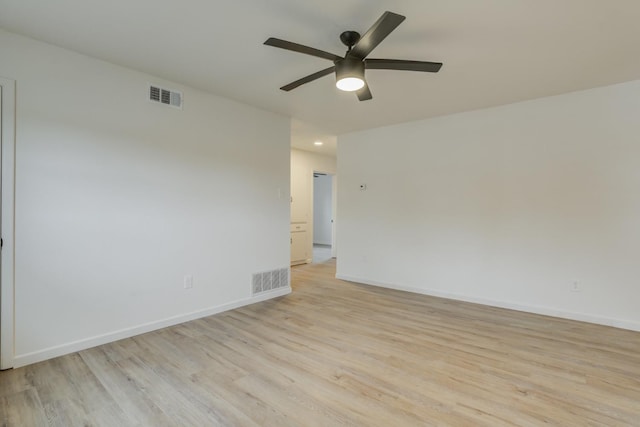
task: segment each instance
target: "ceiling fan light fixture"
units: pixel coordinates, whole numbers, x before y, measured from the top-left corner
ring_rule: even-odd
[[[400,15],[386,10],[382,15],[362,36],[356,31],[348,30],[340,33],[340,40],[348,48],[343,57],[319,49],[272,37],[268,38],[264,43],[266,45],[331,61],[333,65],[292,82],[279,89],[288,92],[302,85],[334,73],[336,77],[336,88],[345,91],[354,92],[359,101],[367,101],[373,98],[368,84],[365,79],[365,69],[411,71],[437,73],[444,64],[436,62],[390,59],[372,59],[367,56],[392,32],[405,20],[405,16]]]
[[[360,59],[348,57],[335,63],[336,77],[336,87],[341,90],[350,92],[359,90],[364,87],[365,83],[364,78],[364,62]]]

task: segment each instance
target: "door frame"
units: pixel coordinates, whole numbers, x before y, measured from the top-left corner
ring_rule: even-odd
[[[0,223],[0,235],[2,236],[3,244],[0,254],[0,369],[8,369],[13,367],[15,351],[15,313],[14,262],[15,253],[14,248],[15,229],[14,225],[15,205],[15,122],[16,81],[0,77],[0,124],[1,128],[0,137],[0,196],[1,200]]]
[[[313,244],[314,239],[313,232],[313,228],[315,225],[314,205],[315,195],[315,182],[313,178],[314,174],[323,174],[331,177],[331,200],[332,208],[331,217],[332,215],[331,224],[331,257],[336,259],[337,253],[337,246],[336,242],[337,238],[336,231],[337,196],[337,172],[329,172],[322,170],[313,169],[311,177],[312,181],[311,192],[311,216],[312,220],[311,223],[312,227],[310,227],[312,232],[311,237],[311,248],[313,253]]]
[[[337,178],[338,180],[337,173],[332,175],[332,221],[331,225],[332,229],[331,231],[332,235],[332,240],[331,255],[332,259],[337,257],[337,234],[336,230],[337,212]]]

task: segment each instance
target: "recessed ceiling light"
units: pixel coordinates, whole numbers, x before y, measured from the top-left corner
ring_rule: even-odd
[[[319,146],[323,145],[323,142],[321,141],[316,141],[315,140],[314,145]]]

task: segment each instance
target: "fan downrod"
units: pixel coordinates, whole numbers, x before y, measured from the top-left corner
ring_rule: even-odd
[[[344,32],[340,34],[340,39],[343,44],[347,46],[349,50],[359,41],[361,36],[358,32],[354,31],[344,31]]]

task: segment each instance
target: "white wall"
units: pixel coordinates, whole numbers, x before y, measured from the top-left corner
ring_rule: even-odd
[[[0,32],[0,75],[17,81],[15,316],[15,366],[20,365],[251,302],[251,273],[285,267],[289,265],[289,119],[6,32]],[[183,112],[146,101],[148,81],[185,92]],[[193,274],[193,290],[183,290],[183,276]]]
[[[338,227],[341,254],[338,260],[338,276],[350,280],[555,315],[640,330],[640,196],[640,80],[634,82],[488,109],[339,136],[338,153],[339,164]],[[572,282],[578,281],[581,292],[571,292]],[[367,191],[359,191],[358,184],[367,183]]]
[[[291,210],[291,222],[307,222],[309,230],[314,230],[313,209],[313,175],[314,171],[330,174],[335,174],[337,170],[336,158],[296,149],[291,149],[291,192],[293,199]],[[314,238],[309,239],[308,253],[311,255]],[[333,203],[334,217],[337,203]],[[338,181],[335,175],[333,180]],[[310,258],[307,262],[311,262]]]
[[[314,235],[313,244],[332,245],[332,186],[332,175],[319,175],[314,177],[313,200],[314,198],[313,206]]]

